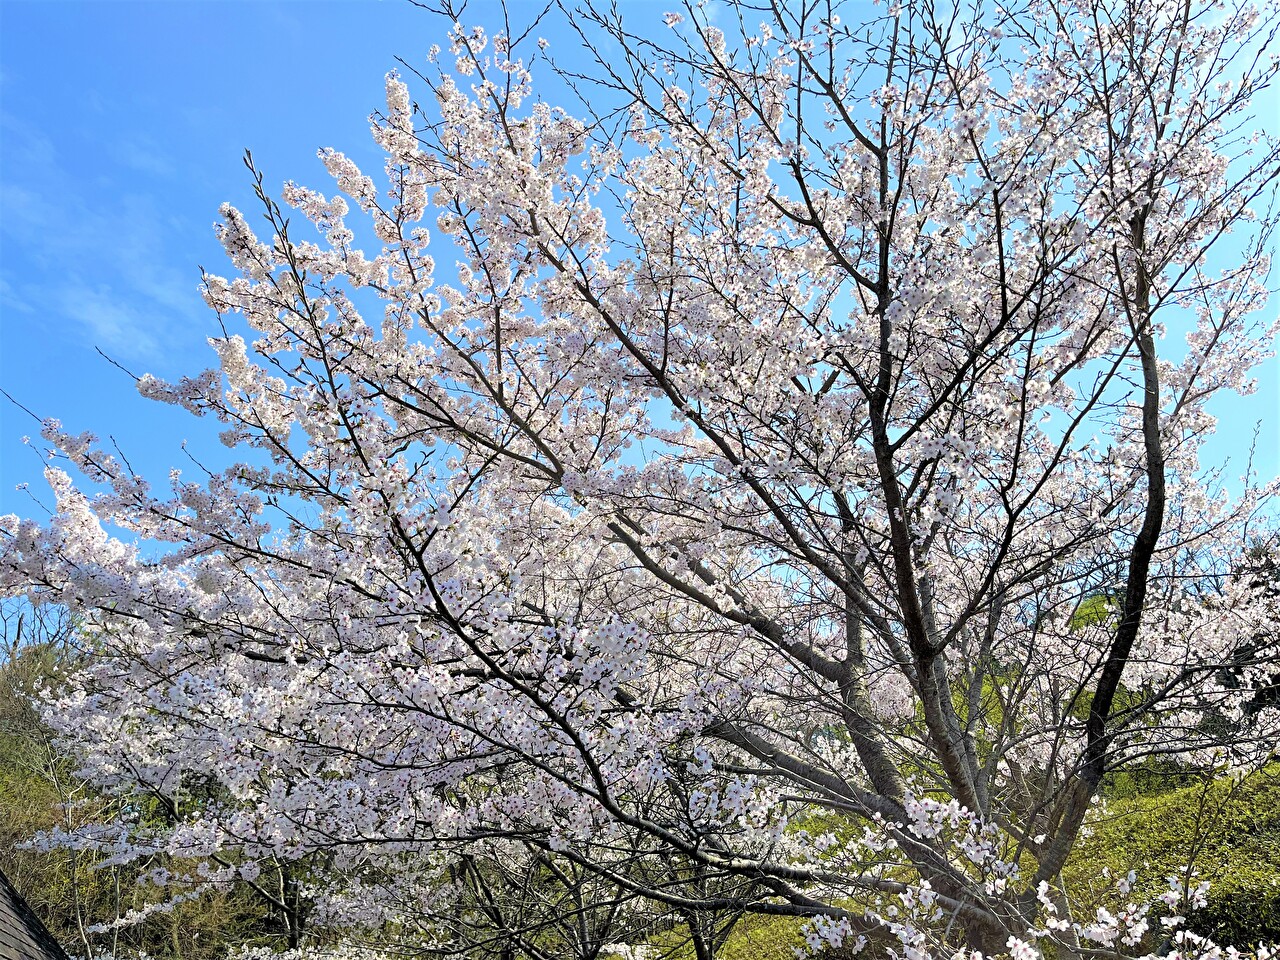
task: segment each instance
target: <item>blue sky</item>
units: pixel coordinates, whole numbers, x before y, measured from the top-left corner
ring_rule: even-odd
[[[330,187],[315,150],[330,145],[377,167],[366,117],[383,102],[383,75],[395,66],[395,55],[418,61],[440,36],[442,22],[404,0],[344,2],[39,2],[0,0],[0,386],[40,416],[56,416],[70,428],[115,437],[138,470],[160,484],[171,467],[190,467],[181,447],[185,439],[202,460],[225,461],[213,425],[138,398],[129,379],[94,352],[99,347],[129,369],[170,378],[200,370],[213,359],[205,340],[217,327],[198,295],[199,264],[224,273],[227,267],[211,228],[221,201],[251,207],[250,181],[240,159],[249,147],[272,187],[290,178],[328,191]],[[1259,394],[1220,403],[1221,428],[1209,451],[1214,458],[1233,457],[1229,475],[1238,475],[1257,423],[1262,422],[1258,466],[1265,479],[1280,474],[1280,367],[1273,361],[1260,374]],[[39,431],[31,419],[0,397],[0,513],[36,514],[38,508],[14,486],[28,481],[34,494],[45,497],[38,455],[19,438]],[[630,0],[629,15],[657,20],[665,8],[660,0]],[[572,43],[560,28],[543,30],[563,59]],[[478,20],[489,20],[497,7],[481,3],[471,7]]]
[[[224,274],[229,267],[211,229],[222,201],[252,209],[251,182],[240,160],[248,147],[274,187],[290,178],[328,190],[330,182],[314,153],[329,145],[376,164],[367,118],[383,101],[383,78],[398,54],[416,60],[440,36],[440,21],[403,0],[314,3],[186,2],[0,2],[0,385],[39,416],[57,416],[67,427],[116,438],[141,473],[162,484],[170,466],[190,466],[180,447],[185,439],[203,457],[220,457],[215,425],[139,398],[128,378],[94,352],[99,347],[129,369],[168,377],[197,372],[213,360],[205,340],[217,327],[198,295],[199,265]],[[14,485],[30,481],[32,493],[44,496],[40,459],[20,438],[39,432],[35,422],[0,398],[0,513],[38,510]]]

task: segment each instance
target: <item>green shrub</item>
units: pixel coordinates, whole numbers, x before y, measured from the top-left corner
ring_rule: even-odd
[[[1063,874],[1074,901],[1089,905],[1100,892],[1100,867],[1107,867],[1115,877],[1134,869],[1138,874],[1138,895],[1155,896],[1167,888],[1167,876],[1185,877],[1189,870],[1211,883],[1207,907],[1189,915],[1188,928],[1223,943],[1241,946],[1280,941],[1280,763],[1245,778],[1226,778],[1168,788],[1168,781],[1120,783],[1118,798],[1112,797]]]

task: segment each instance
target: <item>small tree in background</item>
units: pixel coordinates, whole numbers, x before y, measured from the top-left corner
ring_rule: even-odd
[[[225,955],[228,944],[249,945],[276,940],[269,916],[243,884],[205,892],[197,901],[187,900],[156,910],[167,898],[139,879],[155,868],[173,864],[173,858],[162,848],[143,854],[135,848],[122,860],[111,859],[111,841],[125,823],[137,836],[165,820],[164,812],[147,796],[125,791],[107,795],[76,773],[77,760],[38,714],[38,703],[59,692],[84,655],[76,645],[74,622],[60,609],[34,608],[21,601],[0,602],[0,869],[71,954],[84,957],[164,956],[178,960],[198,960]],[[74,837],[85,842],[62,842]]]

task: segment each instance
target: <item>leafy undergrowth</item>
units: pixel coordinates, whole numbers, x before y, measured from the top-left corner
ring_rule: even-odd
[[[1146,786],[1141,793],[1110,800],[1064,872],[1066,884],[1076,902],[1088,904],[1103,890],[1098,868],[1105,867],[1116,877],[1132,869],[1139,875],[1135,894],[1155,895],[1168,888],[1167,876],[1186,877],[1190,868],[1198,881],[1210,881],[1207,907],[1190,915],[1187,928],[1220,942],[1240,947],[1280,940],[1280,763],[1245,778],[1225,778],[1158,791]]]

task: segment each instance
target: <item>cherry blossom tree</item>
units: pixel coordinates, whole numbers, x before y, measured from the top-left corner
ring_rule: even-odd
[[[1275,334],[1265,300],[1280,150],[1249,106],[1276,78],[1274,7],[1186,0],[1029,0],[1004,6],[913,0],[890,8],[804,0],[680,8],[636,34],[611,6],[588,3],[566,16],[589,55],[564,64],[530,25],[467,26],[445,5],[446,47],[390,76],[372,134],[388,159],[378,181],[334,149],[320,152],[336,194],[286,183],[277,201],[251,163],[262,220],[225,205],[218,231],[234,270],[202,278],[218,326],[215,368],[175,383],[140,377],[142,394],[217,421],[240,463],[157,491],[91,437],[45,422],[56,510],[46,523],[4,518],[0,586],[80,617],[91,666],[47,712],[103,788],[164,798],[185,814],[161,831],[120,821],[82,842],[124,861],[161,848],[209,867],[172,885],[251,881],[294,862],[309,921],[450,952],[481,941],[534,957],[530,930],[610,905],[680,916],[710,957],[723,919],[750,913],[808,918],[813,947],[878,942],[898,956],[1220,954],[1177,928],[1176,909],[1204,895],[1192,876],[1177,878],[1154,913],[1121,877],[1105,903],[1075,904],[1061,877],[1109,773],[1154,759],[1204,767],[1265,759],[1280,732],[1275,706],[1256,697],[1275,669],[1277,597],[1243,560],[1274,549],[1273,481],[1228,494],[1221,466],[1200,461],[1217,394],[1248,391]],[[485,896],[487,879],[532,876],[550,912]],[[212,778],[222,799],[194,806],[182,797]],[[551,81],[564,107],[539,97],[534,73]],[[506,939],[473,938],[482,921]]]

